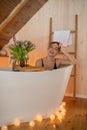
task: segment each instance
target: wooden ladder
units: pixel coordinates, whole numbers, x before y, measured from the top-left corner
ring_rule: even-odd
[[[77,47],[78,33],[78,15],[75,15],[75,29],[73,30],[71,30],[71,34],[72,32],[75,36],[74,40],[75,44],[74,48],[74,52],[69,52],[69,53],[74,55],[77,60]],[[73,93],[73,98],[75,101],[76,95],[76,74],[77,66],[75,63],[74,68],[74,74],[70,74],[72,75],[70,76],[74,78],[74,82]],[[52,37],[52,36],[54,33],[52,30],[52,17],[50,17],[50,21],[49,30],[49,45],[51,43]]]

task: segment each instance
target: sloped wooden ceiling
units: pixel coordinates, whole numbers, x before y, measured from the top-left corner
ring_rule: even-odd
[[[34,14],[49,0],[0,0],[0,47],[2,47],[9,42],[9,41],[13,36],[16,33],[21,29]]]

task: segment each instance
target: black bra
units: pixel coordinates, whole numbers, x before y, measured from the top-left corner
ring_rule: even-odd
[[[56,58],[55,61],[54,68],[52,69],[57,69],[56,62]],[[43,59],[41,59],[42,61],[42,67],[44,67]]]

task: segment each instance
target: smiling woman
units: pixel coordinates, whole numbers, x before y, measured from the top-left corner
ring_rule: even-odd
[[[69,53],[65,51],[63,47],[62,48],[61,43],[57,42],[51,42],[50,46],[48,48],[48,55],[45,57],[37,60],[36,63],[36,67],[45,67],[45,69],[49,70],[56,69],[62,66],[70,65],[71,64],[75,64],[76,63],[76,59],[74,58],[72,58],[72,57]],[[61,52],[64,58],[65,56],[66,58],[67,59],[63,58],[64,59],[54,58]]]

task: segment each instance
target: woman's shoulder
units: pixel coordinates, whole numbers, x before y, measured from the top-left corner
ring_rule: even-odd
[[[36,60],[36,62],[35,66],[40,67],[41,67],[43,62],[44,58],[40,58]]]
[[[42,58],[40,58],[35,61],[40,62],[44,60],[46,58],[44,57]]]
[[[36,67],[37,65],[42,63],[42,58],[40,58],[36,60]]]

